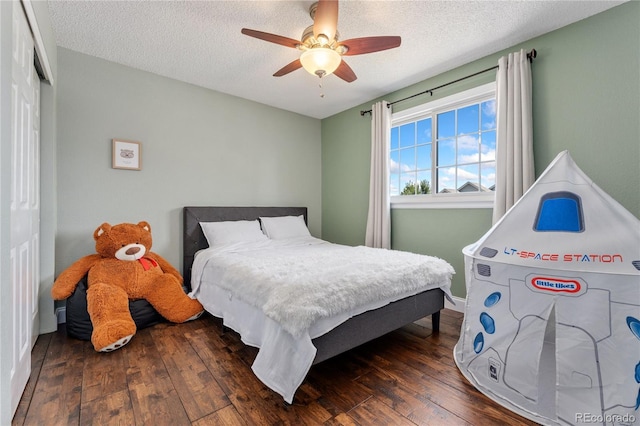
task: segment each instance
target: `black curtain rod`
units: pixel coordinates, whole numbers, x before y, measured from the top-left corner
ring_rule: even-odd
[[[428,93],[432,96],[434,91],[442,88],[459,82],[476,76],[484,73],[498,68],[498,65],[488,68],[455,80],[433,88],[424,91],[404,98],[398,100],[387,104],[387,107],[390,107],[395,104]],[[527,53],[527,58],[531,64],[537,55],[536,49],[532,49],[531,51]],[[373,110],[361,110],[359,115],[363,116],[368,113],[371,114]]]

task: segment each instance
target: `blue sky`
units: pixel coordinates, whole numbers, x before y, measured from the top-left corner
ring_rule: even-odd
[[[398,195],[408,181],[417,182],[425,179],[431,184],[433,193],[432,171],[436,164],[432,164],[432,151],[437,143],[438,153],[436,160],[437,165],[438,193],[444,189],[455,189],[469,181],[487,188],[495,184],[495,156],[496,136],[495,101],[491,100],[438,114],[433,118],[427,118],[393,128],[391,135],[390,170],[390,185],[391,195]],[[433,137],[433,124],[437,124],[437,141]]]

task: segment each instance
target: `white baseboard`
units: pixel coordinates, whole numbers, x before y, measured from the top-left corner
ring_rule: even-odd
[[[445,308],[464,313],[464,309],[466,304],[466,300],[467,299],[454,296],[452,298],[455,303],[455,305],[452,303],[446,298],[445,299]]]
[[[60,307],[55,309],[55,314],[57,319],[57,323],[59,324],[66,323],[66,307]]]

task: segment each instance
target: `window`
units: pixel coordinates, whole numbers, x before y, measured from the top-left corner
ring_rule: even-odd
[[[584,223],[582,210],[581,199],[578,195],[567,191],[558,191],[560,192],[547,193],[541,197],[540,202],[533,229],[537,232],[554,231],[558,232],[562,231],[567,232],[584,232]]]
[[[481,202],[477,207],[491,207],[495,185],[496,115],[495,106],[495,84],[491,83],[477,88],[393,114],[390,143],[389,170],[390,193],[393,205],[397,207],[409,204],[462,203],[469,207],[468,203]]]

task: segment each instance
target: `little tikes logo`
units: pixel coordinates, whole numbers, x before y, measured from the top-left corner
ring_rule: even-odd
[[[535,276],[531,279],[531,283],[534,288],[545,291],[558,293],[559,292],[572,293],[576,293],[581,290],[581,286],[579,282],[575,280],[566,280],[555,278]]]

